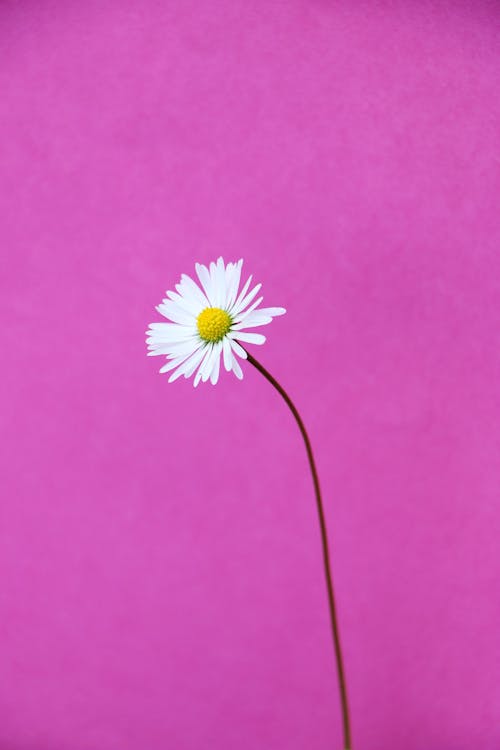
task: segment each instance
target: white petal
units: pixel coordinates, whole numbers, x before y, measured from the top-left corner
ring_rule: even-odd
[[[247,318],[242,322],[231,326],[231,331],[236,331],[248,328],[252,328],[261,326],[266,325],[272,322],[272,317],[261,316],[259,311],[255,311]]]
[[[238,379],[243,379],[243,373],[241,368],[237,359],[233,354],[232,370]]]
[[[203,306],[199,303],[197,299],[189,295],[182,295],[183,288],[181,284],[177,284],[176,287],[178,293],[170,291],[166,292],[169,299],[164,300],[165,303],[172,301],[183,310],[196,318],[203,308]]]
[[[286,309],[282,307],[269,307],[267,308],[260,308],[257,312],[264,315],[273,317],[282,315],[286,313]]]
[[[254,310],[256,304],[254,303],[250,308],[235,318],[235,324],[232,328],[237,329],[240,323],[244,320],[244,327],[254,327],[266,324],[271,321],[273,317],[282,315],[286,313],[286,309],[281,307],[273,307],[261,308]],[[261,318],[265,319],[265,322],[260,320]]]
[[[175,381],[177,379],[182,376],[183,372],[183,368],[185,367],[186,363],[187,362],[184,362],[172,373],[168,379],[168,382],[171,383]]]
[[[155,322],[148,325],[151,331],[164,331],[185,330],[187,326],[180,325],[176,323]],[[145,333],[149,333],[149,329],[148,331]]]
[[[200,358],[200,350],[197,350],[181,364],[178,368],[170,377],[168,382],[173,382],[179,377],[183,375],[187,376],[193,372]],[[201,345],[199,349],[202,349]],[[194,365],[192,364],[194,359]]]
[[[214,349],[216,352],[210,377],[211,383],[215,386],[219,378],[220,366],[220,358],[222,347],[222,343],[220,342],[215,345]]]
[[[233,304],[236,298],[240,281],[241,275],[241,271],[243,262],[241,258],[233,267],[233,271],[231,275],[230,281],[227,282],[227,309],[229,309]]]
[[[263,296],[262,296],[252,303],[252,304],[248,309],[243,312],[241,312],[234,317],[235,323],[239,323],[244,320],[245,320],[247,316],[251,314],[255,309],[263,300]]]
[[[192,338],[196,337],[196,333],[186,328],[181,328],[179,325],[180,330],[176,332],[172,331],[167,331],[163,332],[157,331],[152,331],[150,336],[146,339],[146,343],[154,346],[169,343],[178,343],[189,340]]]
[[[194,335],[195,331],[194,327],[190,328],[176,324],[158,323],[160,324],[152,324],[147,332],[147,343],[164,342],[170,341],[174,342],[182,340]]]
[[[204,383],[208,380],[212,371],[212,359],[214,350],[212,345],[208,345],[206,354],[203,360],[197,373],[195,374],[199,374],[201,378]]]
[[[214,306],[213,296],[213,292],[211,279],[209,271],[205,265],[196,263],[195,267],[198,277],[201,283],[210,306]]]
[[[227,372],[231,371],[232,367],[232,363],[231,344],[230,340],[226,337],[222,341],[223,347],[224,366]]]
[[[213,346],[212,355],[210,363],[209,374],[207,380],[212,378],[213,372],[215,368],[219,369],[220,359],[220,355],[221,349],[219,345],[221,343],[219,342]]]
[[[219,308],[222,307],[225,301],[225,277],[224,264],[222,259],[220,256],[216,263],[212,262],[210,264],[210,276],[213,293],[212,297],[214,306]]]
[[[233,311],[233,315],[236,317],[240,313],[247,307],[256,295],[262,286],[263,285],[259,283],[253,288],[251,292],[246,295],[240,302],[236,304]]]
[[[219,257],[217,261],[216,268],[217,299],[217,307],[225,308],[227,299],[226,286],[226,278],[224,262],[222,257]]]
[[[209,265],[210,280],[212,292],[211,300],[213,301],[213,306],[218,306],[217,302],[218,298],[218,292],[216,280],[216,265],[213,261]]]
[[[180,285],[186,290],[204,307],[209,306],[208,298],[205,294],[191,277],[185,274],[181,274],[181,280]]]
[[[211,355],[211,348],[208,344],[205,349],[205,353],[201,363],[195,376],[193,385],[196,387],[200,381],[202,377],[203,371],[204,373],[204,368]]]
[[[148,345],[148,356],[166,355],[169,360],[183,354],[188,354],[194,350],[199,343],[199,339],[192,339],[194,340],[179,342],[168,342]]]
[[[234,338],[240,341],[261,345],[261,344],[265,343],[266,339],[264,335],[256,333],[248,333],[241,331],[235,331],[234,334],[229,332],[228,336],[231,338]]]
[[[186,360],[189,355],[185,355],[173,359],[169,361],[160,368],[159,373],[165,373],[178,367],[182,362]]]
[[[179,324],[184,325],[192,326],[195,321],[195,317],[178,306],[175,302],[167,301],[157,306],[157,310],[165,317]]]
[[[204,355],[205,351],[205,347],[201,346],[190,358],[188,367],[184,371],[184,376],[187,378],[191,376],[199,364]]]
[[[230,306],[230,297],[232,285],[232,281],[236,272],[236,263],[226,263],[224,282],[225,286],[225,295],[223,305],[223,309],[228,310]]]
[[[239,304],[243,299],[249,287],[253,277],[250,275],[248,279],[237,298],[230,311],[232,314],[236,314],[237,309],[239,309]]]
[[[243,359],[247,359],[247,353],[243,347],[236,341],[234,340],[230,340],[230,345],[233,352]]]
[[[173,344],[185,343],[190,340],[190,337],[180,337],[176,339],[169,338],[155,337],[151,337],[146,340],[146,342],[149,350],[155,350],[159,348],[169,348]]]
[[[230,294],[232,286],[232,280],[236,271],[236,264],[231,262],[226,264],[225,273],[226,297],[226,304],[229,304]]]
[[[208,358],[204,361],[201,378],[203,382],[206,382],[210,377],[214,363],[215,358],[216,354],[216,350],[215,346],[212,346]]]
[[[176,360],[171,360],[161,367],[159,371],[161,373],[165,373],[171,370],[176,368],[180,363],[180,361]]]
[[[200,344],[199,338],[194,338],[186,341],[173,343],[169,343],[166,347],[168,351],[169,358],[191,353],[197,350]]]
[[[151,332],[151,335],[146,339],[146,343],[155,345],[158,344],[164,344],[169,342],[176,343],[185,340],[190,337],[191,333],[181,333],[183,332],[175,333],[171,332],[159,333]]]

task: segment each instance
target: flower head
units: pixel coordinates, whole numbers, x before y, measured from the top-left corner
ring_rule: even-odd
[[[253,328],[271,323],[273,317],[286,313],[284,307],[258,308],[264,297],[256,297],[262,285],[258,284],[249,291],[252,280],[251,275],[239,291],[243,260],[225,265],[221,256],[216,263],[212,262],[209,267],[199,264],[195,266],[199,284],[184,273],[174,291],[166,291],[167,296],[156,309],[171,322],[167,323],[151,323],[147,332],[148,355],[165,355],[168,362],[160,368],[160,372],[171,372],[169,383],[182,375],[187,378],[195,373],[194,387],[202,380],[216,384],[219,377],[221,355],[226,371],[232,371],[240,379],[244,376],[237,358],[246,359],[247,353],[238,342],[262,344],[266,341],[262,334],[245,332],[245,328]]]

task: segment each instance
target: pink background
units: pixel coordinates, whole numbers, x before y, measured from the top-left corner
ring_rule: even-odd
[[[312,485],[299,435],[282,401],[248,365],[242,383],[226,375],[216,388],[168,381],[157,373],[162,361],[145,357],[144,332],[163,293],[198,261],[241,258],[264,286],[265,304],[286,306],[290,312],[267,328],[268,343],[252,350],[288,388],[302,412],[314,442],[327,505],[356,750],[500,748],[499,428],[499,186],[500,5],[480,0],[412,1],[103,0],[2,1],[0,8],[1,291],[0,718],[0,750],[317,750],[341,748],[340,723]]]

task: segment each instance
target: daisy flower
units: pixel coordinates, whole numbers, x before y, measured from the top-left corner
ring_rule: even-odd
[[[216,263],[212,262],[208,268],[200,263],[195,265],[199,284],[184,273],[174,291],[166,291],[167,296],[156,309],[170,322],[151,323],[147,333],[148,356],[163,355],[168,360],[160,369],[161,374],[171,371],[169,383],[183,375],[187,378],[196,372],[193,385],[210,380],[215,386],[219,377],[221,356],[227,371],[232,371],[240,379],[244,376],[237,358],[247,359],[247,353],[239,342],[262,344],[267,340],[262,334],[244,331],[245,329],[268,325],[274,316],[285,314],[285,309],[280,307],[258,308],[264,297],[256,298],[262,284],[257,284],[249,291],[252,280],[251,275],[239,291],[243,260],[225,265],[221,256]]]

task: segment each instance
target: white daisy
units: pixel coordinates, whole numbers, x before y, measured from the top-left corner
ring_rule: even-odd
[[[183,274],[175,292],[167,291],[167,296],[156,309],[172,323],[151,323],[147,332],[148,356],[163,355],[168,360],[159,372],[173,371],[169,378],[170,383],[182,375],[187,378],[195,373],[194,387],[201,381],[210,380],[215,385],[219,377],[221,355],[226,371],[232,371],[240,379],[244,376],[237,358],[246,359],[247,353],[238,342],[261,344],[265,343],[265,336],[243,330],[269,324],[274,316],[285,314],[285,309],[280,307],[258,308],[263,299],[262,295],[255,299],[262,285],[258,284],[249,291],[252,279],[250,275],[240,292],[239,289],[243,260],[225,265],[221,256],[216,263],[212,262],[209,268],[199,263],[195,266],[200,285],[187,275]]]

